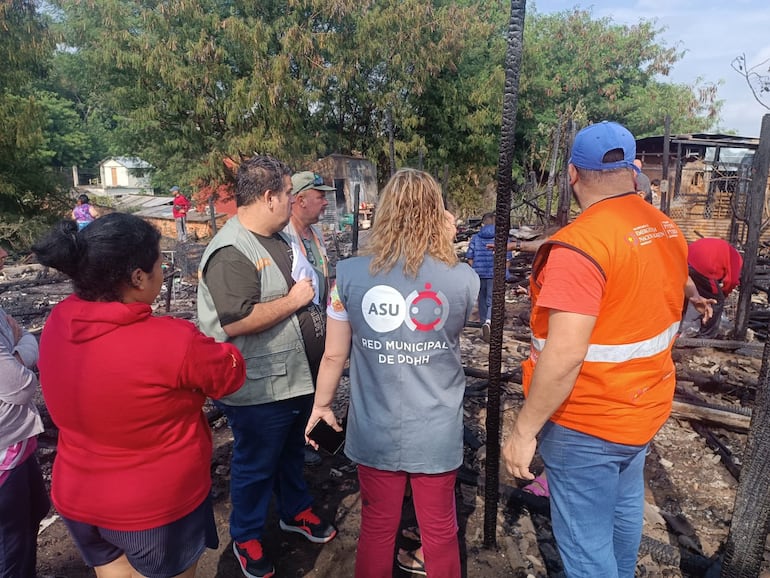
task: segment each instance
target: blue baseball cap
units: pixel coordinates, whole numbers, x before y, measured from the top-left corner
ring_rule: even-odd
[[[639,169],[633,164],[636,154],[636,145],[634,136],[624,127],[615,122],[604,121],[591,125],[578,132],[575,138],[569,163],[578,168],[597,171],[611,170],[621,168],[630,168],[638,173]],[[619,148],[623,151],[623,160],[606,163],[602,160],[606,153]]]

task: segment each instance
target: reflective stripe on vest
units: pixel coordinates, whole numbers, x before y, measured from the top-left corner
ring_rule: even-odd
[[[590,344],[584,360],[590,362],[620,363],[654,356],[667,350],[678,331],[680,323],[677,321],[658,335],[648,339],[628,344],[603,345],[599,344]],[[540,353],[545,346],[547,339],[533,337],[531,341],[533,349]]]

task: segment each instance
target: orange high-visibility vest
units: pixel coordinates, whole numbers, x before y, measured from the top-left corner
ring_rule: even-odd
[[[592,260],[605,279],[606,283],[589,348],[571,394],[550,419],[562,426],[617,443],[640,446],[651,439],[669,415],[675,386],[675,370],[671,352],[681,318],[687,274],[687,245],[682,233],[670,218],[633,193],[605,199],[590,206],[572,223],[555,234],[539,250],[534,261],[530,286],[532,305],[531,321],[532,341],[530,356],[523,364],[524,395],[528,393],[537,359],[547,342],[549,309],[537,306],[540,289],[537,281],[552,247],[558,245],[574,250]]]

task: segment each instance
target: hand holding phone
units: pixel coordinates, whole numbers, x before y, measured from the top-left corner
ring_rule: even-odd
[[[345,439],[345,435],[344,431],[335,431],[324,419],[319,419],[310,431],[307,433],[307,437],[312,440],[322,449],[332,455],[337,454],[344,445]]]

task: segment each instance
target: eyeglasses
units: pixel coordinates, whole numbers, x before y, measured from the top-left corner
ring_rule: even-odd
[[[324,183],[323,179],[320,175],[316,174],[314,174],[314,178],[312,182],[313,185],[323,185]]]

